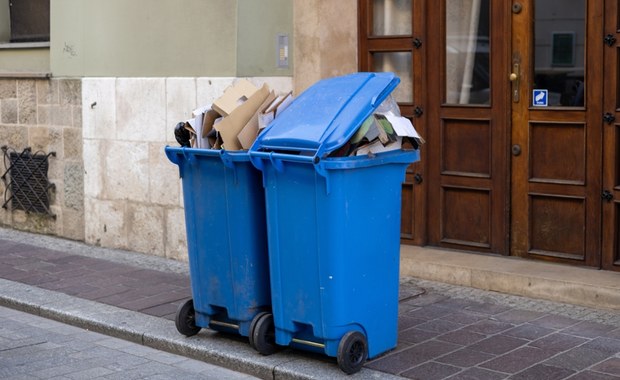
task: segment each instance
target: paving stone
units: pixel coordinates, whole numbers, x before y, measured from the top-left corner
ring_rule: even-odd
[[[579,347],[595,350],[603,353],[608,355],[612,355],[616,354],[620,352],[620,340],[615,339],[603,338],[596,338],[584,344]]]
[[[462,329],[444,334],[437,337],[438,340],[461,345],[470,345],[480,341],[486,338],[486,335]]]
[[[453,311],[447,308],[439,307],[431,305],[412,311],[406,314],[410,317],[428,320],[436,319],[441,317],[452,313]]]
[[[495,321],[487,319],[476,323],[466,327],[463,329],[470,331],[488,335],[496,334],[514,327],[514,325],[508,323]]]
[[[400,315],[398,319],[398,327],[399,331],[405,330],[412,327],[416,326],[422,323],[426,322],[426,320],[410,317],[406,315]]]
[[[614,357],[592,367],[592,371],[602,372],[611,375],[620,376],[620,358]]]
[[[620,377],[605,374],[591,371],[582,371],[568,378],[568,380],[618,380],[619,378]]]
[[[447,378],[447,380],[499,380],[507,378],[509,375],[492,371],[474,367],[465,370],[451,377]]]
[[[543,337],[555,332],[555,330],[546,328],[545,327],[529,324],[525,324],[518,326],[504,332],[501,334],[505,335],[528,340],[535,340]]]
[[[475,312],[454,312],[454,313],[443,316],[440,319],[448,321],[465,325],[474,324],[481,321],[489,318],[489,316],[487,315]]]
[[[479,366],[500,372],[504,372],[513,374],[521,371],[548,358],[554,353],[531,347],[523,347],[484,363]]]
[[[437,337],[441,333],[427,331],[418,329],[414,327],[403,331],[399,332],[398,339],[405,342],[414,343],[420,343],[431,339]]]
[[[527,369],[517,374],[510,377],[511,380],[558,380],[565,379],[576,372],[563,368],[561,368],[545,365],[540,364],[533,367]]]
[[[538,319],[531,321],[530,323],[544,327],[554,329],[563,329],[576,324],[580,322],[580,321],[570,318],[559,315],[546,315]]]
[[[460,329],[465,326],[464,325],[457,323],[449,321],[439,319],[435,319],[418,325],[415,327],[418,329],[433,332],[441,333],[445,333]]]
[[[429,362],[402,373],[401,376],[414,379],[437,380],[445,379],[447,377],[461,371],[461,369],[457,367],[452,366],[433,362]]]
[[[411,347],[399,352],[393,354],[389,354],[379,359],[370,362],[367,367],[390,373],[400,373],[425,362],[436,358],[442,356],[459,348],[459,346],[436,341],[429,341]]]
[[[594,338],[602,336],[607,336],[608,333],[617,328],[614,326],[593,322],[585,321],[576,324],[561,331],[566,334],[584,337]]]
[[[568,369],[575,371],[580,371],[600,362],[608,357],[608,355],[602,352],[595,350],[581,347],[577,347],[560,354],[544,362],[545,365]]]
[[[507,311],[511,309],[511,307],[506,306],[498,304],[490,303],[483,303],[481,304],[466,306],[466,310],[492,315],[499,314]]]
[[[605,337],[616,339],[620,339],[620,328],[618,328],[604,335],[607,336]]]
[[[489,361],[497,356],[465,348],[436,359],[437,362],[448,364],[461,367],[472,367],[484,362]]]
[[[528,341],[521,339],[509,337],[507,336],[497,335],[483,340],[470,346],[470,349],[492,354],[499,355],[506,353],[515,349],[528,343]]]
[[[586,339],[572,336],[560,333],[555,333],[534,341],[529,344],[530,346],[539,348],[550,351],[554,351],[558,352],[565,351],[580,345],[588,341]]]

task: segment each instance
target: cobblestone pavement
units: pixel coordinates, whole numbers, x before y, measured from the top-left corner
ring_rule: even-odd
[[[367,368],[408,378],[425,380],[490,379],[620,379],[620,313],[503,294],[404,277],[401,281],[398,348],[366,363]],[[187,264],[133,253],[103,249],[53,238],[21,234],[0,229],[0,278],[34,286],[171,320],[177,305],[190,294]],[[309,366],[316,360],[316,356],[307,355]]]
[[[195,360],[145,347],[141,345],[103,335],[10,309],[0,307],[0,378],[9,380],[28,379],[117,379],[121,380],[144,379],[212,379],[250,380],[256,378]]]
[[[401,283],[401,300],[399,310],[399,345],[395,350],[368,363],[368,367],[409,378],[425,380],[460,379],[482,380],[487,379],[620,379],[620,315],[613,312],[557,303],[414,279],[404,279]]]

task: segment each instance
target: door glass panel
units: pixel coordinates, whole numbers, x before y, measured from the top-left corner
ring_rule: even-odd
[[[585,50],[586,7],[585,0],[535,0],[535,33],[534,40],[535,68],[533,90],[547,90],[548,97],[546,105],[543,101],[541,105],[574,107],[584,107],[585,84],[584,75]]]
[[[378,72],[393,72],[400,77],[400,83],[393,93],[397,102],[402,103],[413,103],[413,84],[412,61],[412,56],[411,52],[388,52],[386,53],[373,53],[373,71]]]
[[[490,57],[489,0],[446,0],[446,13],[445,17],[446,31],[446,78],[445,99],[448,104],[468,104],[477,105],[490,103]]]
[[[377,36],[392,35],[411,35],[412,31],[412,15],[411,0],[373,0],[373,35]]]

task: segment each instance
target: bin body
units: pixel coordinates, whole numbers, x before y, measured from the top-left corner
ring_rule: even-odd
[[[330,356],[336,356],[340,339],[349,331],[361,331],[367,338],[370,359],[397,346],[397,335],[400,239],[401,189],[407,165],[416,159],[418,152],[404,152],[398,151],[373,158],[361,157],[327,159],[323,161],[326,177],[317,173],[312,163],[304,162],[263,160],[263,174],[265,183],[273,310],[277,344],[294,346],[300,342],[303,349],[317,349]]]
[[[392,73],[357,73],[319,81],[295,99],[258,137],[249,152],[252,161],[263,173],[266,201],[270,270],[276,343],[325,353],[330,356],[339,356],[339,344],[348,332],[361,332],[367,340],[368,357],[372,358],[396,346],[397,336],[400,235],[401,189],[407,165],[419,159],[419,151],[396,150],[369,156],[331,157],[332,153],[346,144],[366,119],[373,114],[399,83],[399,79]]]
[[[218,330],[237,330],[242,336],[248,336],[252,318],[261,311],[269,311],[271,305],[265,219],[265,205],[261,174],[251,163],[247,152],[233,153],[215,150],[165,147],[165,151],[169,159],[179,167],[183,191],[191,286],[197,327],[208,327]]]

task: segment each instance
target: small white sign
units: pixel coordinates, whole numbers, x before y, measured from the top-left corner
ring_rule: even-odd
[[[533,92],[533,106],[546,107],[548,106],[548,90],[544,89],[534,89]]]

